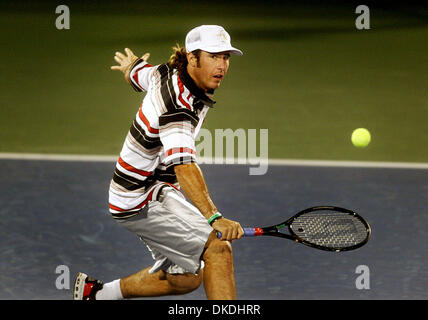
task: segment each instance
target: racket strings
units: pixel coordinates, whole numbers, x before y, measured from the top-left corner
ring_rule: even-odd
[[[364,241],[367,236],[367,229],[363,222],[356,217],[348,214],[337,212],[317,212],[315,213],[307,213],[300,216],[295,219],[290,226],[292,230],[298,237],[307,242],[320,246],[331,248],[344,248],[354,246]]]

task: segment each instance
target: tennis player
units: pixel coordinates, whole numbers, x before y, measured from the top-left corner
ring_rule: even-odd
[[[228,70],[231,54],[242,55],[241,51],[232,47],[229,35],[222,26],[204,25],[192,29],[187,35],[184,49],[177,45],[168,63],[154,66],[147,62],[149,53],[138,59],[129,48],[124,53],[116,52],[115,59],[119,65],[110,68],[123,72],[126,80],[137,92],[147,92],[128,133],[116,165],[109,192],[109,205],[112,216],[121,225],[138,236],[149,249],[154,260],[153,265],[134,274],[105,284],[80,272],[76,277],[73,294],[74,299],[94,300],[173,295],[188,293],[198,288],[203,281],[207,299],[236,299],[236,291],[231,241],[242,237],[244,232],[239,223],[223,217],[212,200],[200,168],[197,164],[195,140],[208,110],[214,106],[213,93],[220,85]],[[217,231],[222,233],[221,239],[216,238]],[[191,202],[186,201],[185,194]]]

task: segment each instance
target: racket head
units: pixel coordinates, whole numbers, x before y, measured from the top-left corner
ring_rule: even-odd
[[[323,250],[336,252],[354,250],[366,244],[370,238],[371,232],[371,228],[367,221],[355,212],[351,210],[334,206],[317,206],[303,210],[285,222],[293,239],[296,241],[311,247]]]

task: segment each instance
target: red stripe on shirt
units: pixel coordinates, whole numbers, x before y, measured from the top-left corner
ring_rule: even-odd
[[[159,129],[152,128],[148,120],[144,115],[142,111],[142,105],[139,110],[139,117],[143,122],[146,126],[149,132],[154,134],[158,134],[159,133]]]
[[[179,97],[180,102],[184,105],[190,110],[191,110],[191,106],[183,99],[182,95],[184,91],[184,87],[182,82],[179,76],[177,76],[178,80],[178,84],[180,92]]]
[[[144,65],[144,66],[137,69],[134,74],[133,77],[134,82],[140,86],[142,89],[142,87],[139,82],[138,79],[138,72],[144,68],[148,67],[152,67],[152,65],[148,64]]]
[[[154,191],[153,189],[149,194],[145,200],[135,207],[130,209],[123,209],[119,207],[115,206],[110,203],[109,204],[109,208],[116,211],[123,212],[130,211],[142,208],[144,206],[150,201],[152,200],[152,195]]]
[[[172,184],[167,182],[163,182],[166,184],[172,187],[178,191],[181,192],[181,190]]]
[[[146,177],[150,175],[151,175],[152,172],[141,170],[134,167],[126,162],[120,157],[119,158],[118,163],[124,168],[129,171],[133,172]]]
[[[179,148],[173,148],[166,151],[165,152],[165,157],[167,157],[173,154],[178,153],[187,153],[196,154],[196,153],[193,149],[186,147],[181,147]]]

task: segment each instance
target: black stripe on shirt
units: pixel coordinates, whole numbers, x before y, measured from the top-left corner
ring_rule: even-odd
[[[179,156],[181,157],[174,158],[169,162],[166,164],[167,168],[168,169],[172,168],[177,165],[188,164],[192,163],[196,163],[196,160],[191,156]]]
[[[177,182],[177,178],[175,174],[175,171],[173,166],[171,166],[164,169],[158,169],[160,168],[155,169],[154,175],[154,179],[164,182],[167,182],[173,184]]]
[[[180,108],[172,111],[169,111],[163,114],[159,117],[159,127],[164,126],[171,123],[177,122],[190,121],[193,127],[196,127],[199,121],[199,117],[193,112],[189,110],[184,108]]]
[[[146,134],[144,129],[140,126],[136,120],[134,119],[133,123],[130,129],[130,132],[134,139],[142,146],[146,149],[151,149],[160,147],[162,144],[159,137],[151,137]]]
[[[160,168],[155,169],[154,173],[148,177],[143,181],[139,180],[120,171],[116,167],[113,177],[113,181],[122,187],[129,191],[134,191],[142,188],[149,189],[157,181],[167,182],[173,184],[177,182],[177,178],[175,174],[174,167],[170,166],[165,169],[158,169]]]
[[[143,90],[135,84],[134,84],[132,79],[130,79],[130,83],[133,89],[138,92],[142,92]],[[140,58],[135,61],[130,69],[131,70],[130,74],[131,74],[133,70],[136,66],[142,62],[144,61]]]
[[[153,182],[152,179],[147,178],[143,181],[135,178],[124,173],[120,171],[116,168],[114,172],[113,178],[114,182],[126,189],[130,191],[133,191],[142,188],[146,188],[150,186]]]
[[[172,80],[173,71],[174,69],[169,68],[167,64],[164,64],[159,66],[158,70],[161,76],[161,86],[160,90],[164,104],[168,111],[172,111],[180,107],[176,103],[177,98],[175,92]]]

